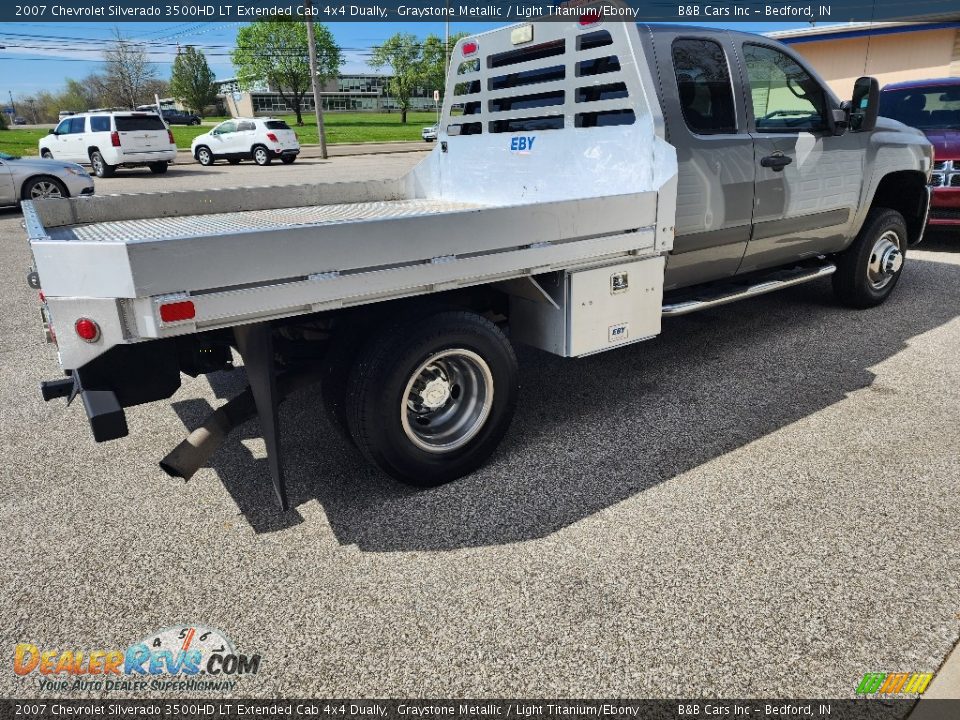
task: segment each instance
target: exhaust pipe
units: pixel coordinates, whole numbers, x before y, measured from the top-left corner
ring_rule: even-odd
[[[251,389],[247,389],[209,415],[205,421],[159,462],[160,466],[170,477],[178,477],[189,480],[200,467],[204,466],[233,429],[256,416],[256,408]]]
[[[257,415],[257,409],[250,387],[210,414],[203,423],[161,460],[159,464],[162,470],[170,476],[189,480],[209,459],[222,444],[231,431]],[[281,401],[297,390],[320,381],[320,372],[313,372],[279,376],[277,380],[278,391]]]

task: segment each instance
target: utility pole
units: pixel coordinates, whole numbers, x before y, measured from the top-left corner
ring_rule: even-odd
[[[312,0],[304,0],[304,4],[308,38],[308,48],[311,83],[315,107],[315,111],[322,159],[328,159],[325,134],[322,103],[318,86],[317,63],[315,35],[312,11]]]

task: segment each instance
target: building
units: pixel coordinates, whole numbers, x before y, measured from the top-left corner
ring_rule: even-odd
[[[960,75],[960,14],[955,21],[927,23],[890,22],[819,26],[767,33],[771,37],[789,45],[804,56],[841,99],[849,99],[855,79],[867,74],[876,77],[882,86],[894,82]]]
[[[355,112],[387,112],[400,110],[396,100],[387,92],[390,76],[375,74],[349,74],[340,76],[325,83],[320,92],[324,112],[350,111]],[[236,78],[229,78],[218,82],[220,94],[229,113],[235,117],[243,117],[288,114],[293,112],[279,92],[263,83],[252,86],[249,90],[242,90]],[[431,111],[435,109],[432,92],[424,88],[418,88],[411,98],[411,110]],[[303,113],[314,113],[313,93],[308,92],[303,98],[302,109]]]

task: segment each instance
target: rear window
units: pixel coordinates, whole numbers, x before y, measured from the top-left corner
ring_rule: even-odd
[[[166,130],[166,127],[161,119],[155,115],[144,115],[140,116],[115,116],[116,127],[118,131],[133,131]]]
[[[266,128],[272,130],[289,130],[290,128],[288,124],[284,121],[280,120],[271,120],[265,122]]]

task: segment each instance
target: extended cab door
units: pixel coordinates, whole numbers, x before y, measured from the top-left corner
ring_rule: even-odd
[[[841,249],[852,223],[859,199],[863,170],[862,136],[856,133],[834,135],[826,118],[835,103],[815,75],[806,69],[797,58],[782,48],[758,38],[757,42],[745,41],[740,46],[755,153],[756,173],[756,196],[752,234],[740,273],[786,264],[801,258]]]
[[[755,169],[752,140],[747,130],[744,104],[729,37],[726,33],[678,33],[656,30],[652,34],[660,75],[661,103],[666,121],[667,139],[676,149],[678,162],[678,188],[674,248],[667,260],[665,289],[672,289],[731,276],[737,271],[748,243],[752,217]]]

